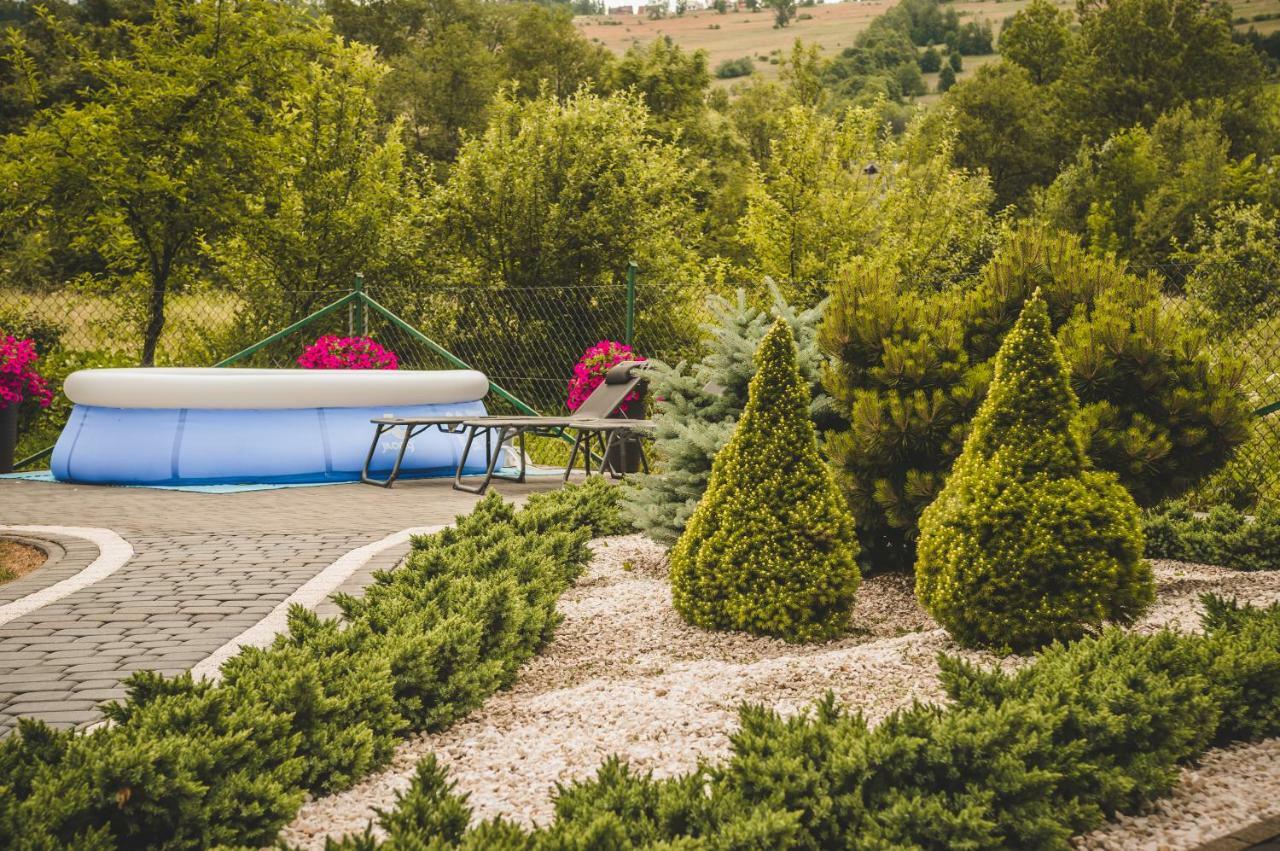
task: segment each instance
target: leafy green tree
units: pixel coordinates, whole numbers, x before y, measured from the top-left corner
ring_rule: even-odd
[[[1005,22],[999,38],[999,51],[1002,57],[1026,70],[1032,82],[1038,85],[1051,83],[1060,77],[1069,57],[1073,38],[1070,28],[1071,17],[1048,0],[1033,0],[1029,5],[1020,10]]]
[[[935,73],[940,70],[942,63],[942,57],[938,50],[931,44],[920,55],[918,63],[921,72],[926,73]]]
[[[670,554],[673,604],[688,621],[707,628],[736,629],[782,637],[791,641],[812,641],[832,637],[847,627],[853,596],[860,579],[856,561],[858,549],[852,521],[818,448],[809,409],[810,394],[796,364],[796,346],[788,323],[778,318],[763,339],[756,355],[757,372],[750,382],[746,407],[730,441],[715,457],[708,489]]]
[[[948,91],[944,103],[949,108],[955,134],[955,164],[973,171],[985,170],[989,174],[994,192],[994,203],[997,208],[1024,201],[1033,187],[1046,184],[1054,178],[1058,161],[1056,154],[1065,144],[1055,133],[1045,98],[1022,67],[1008,62],[996,62],[979,68],[973,76],[958,83]]]
[[[748,188],[748,209],[741,222],[741,241],[748,259],[748,277],[777,279],[787,299],[811,306],[826,292],[826,283],[856,256],[867,254],[889,257],[908,279],[936,281],[957,275],[969,265],[985,239],[990,192],[986,179],[951,166],[952,131],[944,125],[940,130],[917,120],[900,139],[885,136],[878,111],[870,108],[849,110],[842,122],[796,106],[783,115],[767,161]]]
[[[1261,205],[1231,204],[1217,211],[1210,222],[1198,219],[1191,246],[1179,251],[1178,258],[1193,264],[1186,285],[1188,295],[1209,309],[1212,325],[1223,331],[1232,331],[1247,327],[1280,311],[1280,239],[1274,215],[1269,215]]]
[[[993,53],[993,30],[990,21],[985,20],[980,23],[975,21],[968,22],[960,26],[953,36],[947,37],[948,44],[953,46],[958,54],[979,56]]]
[[[714,73],[717,79],[728,79],[749,76],[754,72],[754,65],[751,57],[746,56],[733,59],[726,59],[716,66]]]
[[[687,177],[671,144],[653,140],[651,117],[638,94],[619,93],[606,98],[583,91],[562,102],[549,94],[525,103],[504,92],[495,104],[487,132],[464,145],[449,178],[434,194],[438,231],[432,236],[446,248],[463,280],[519,287],[582,286],[620,279],[629,260],[636,259],[651,277],[688,256],[682,240],[692,216],[685,189]]]
[[[958,73],[963,70],[963,62],[961,54],[957,51],[949,48],[947,56],[947,63],[954,72]]]
[[[1234,159],[1219,110],[1197,111],[1186,105],[1160,117],[1150,129],[1139,126],[1117,133],[1103,145],[1083,148],[1040,197],[1038,205],[1046,221],[1081,234],[1095,251],[1114,251],[1142,266],[1166,265],[1176,250],[1174,245],[1190,243],[1196,218],[1208,219],[1217,208],[1232,202],[1274,204],[1280,181],[1252,156]]]
[[[860,106],[873,106],[881,97],[900,103],[924,91],[918,64],[919,56],[911,34],[911,18],[899,6],[874,19],[867,28],[855,36],[853,45],[844,49],[827,63],[822,76],[823,83],[838,102]]]
[[[956,75],[950,64],[943,67],[939,75],[937,86],[938,93],[944,93],[951,89],[956,83]]]
[[[796,5],[795,0],[764,0],[765,5],[773,10],[775,18],[775,28],[786,27],[796,15]]]
[[[10,231],[61,231],[72,249],[100,256],[105,286],[127,293],[137,306],[143,337],[141,363],[152,364],[166,320],[166,302],[172,287],[191,279],[203,242],[242,221],[269,165],[273,124],[303,79],[309,63],[322,60],[334,47],[332,37],[317,20],[293,8],[264,0],[237,3],[161,0],[148,23],[117,22],[124,46],[121,57],[110,56],[70,43],[81,72],[94,82],[82,104],[42,109],[21,132],[4,139],[3,175],[6,194],[0,217]]]
[[[632,90],[640,94],[653,119],[658,122],[686,120],[705,109],[705,99],[711,80],[705,50],[685,51],[673,42],[668,35],[642,46],[633,45],[611,71],[608,83],[610,89],[616,91]],[[750,73],[750,58],[746,57],[747,73]]]
[[[357,0],[324,0],[323,9],[332,18],[335,30],[345,38],[376,47],[381,58],[388,60],[408,52],[415,35],[425,27],[431,28],[436,20],[456,21],[468,8],[466,2],[455,0],[436,0],[433,4],[421,0],[381,0],[375,3],[364,3]]]
[[[585,39],[573,24],[571,11],[563,6],[544,6],[536,4],[519,4],[506,7],[512,16],[501,48],[505,61],[504,78],[517,81],[520,92],[529,97],[539,94],[545,90],[561,99],[569,98],[586,84],[599,84],[607,77],[613,58],[608,50]]]
[[[492,49],[493,38],[487,30],[485,16],[479,15],[441,25],[439,30],[423,30],[411,39],[405,51],[391,58],[391,71],[384,79],[379,98],[384,115],[403,115],[405,135],[413,150],[433,161],[449,161],[454,157],[466,134],[482,131],[487,121],[489,105],[506,71],[502,55]]]
[[[1160,116],[1184,103],[1220,97],[1237,111],[1249,112],[1252,101],[1260,94],[1264,76],[1263,64],[1251,48],[1232,39],[1230,6],[1222,3],[1204,3],[1199,0],[1088,0],[1079,4],[1079,48],[1061,74],[1057,109],[1070,134],[1098,144],[1118,130],[1136,125],[1152,126]]]
[[[1054,641],[1071,641],[1101,629],[1105,622],[1132,623],[1155,599],[1151,568],[1142,558],[1143,542],[1138,507],[1113,474],[1094,471],[1074,428],[1079,408],[1065,360],[1052,331],[1048,307],[1038,291],[1027,302],[995,358],[993,381],[944,489],[922,515],[915,591],[926,609],[962,644],[1028,651]]]
[[[235,325],[246,344],[310,313],[331,297],[325,291],[349,283],[358,272],[374,287],[381,283],[413,285],[419,233],[425,215],[413,174],[409,171],[400,125],[383,128],[373,99],[386,69],[375,60],[373,50],[359,45],[333,48],[327,65],[312,64],[292,97],[289,113],[271,142],[272,167],[263,174],[245,220],[231,233],[209,245],[208,253],[217,279],[242,293],[250,308]]]
[[[414,151],[439,164],[453,160],[464,136],[481,132],[487,124],[489,106],[502,82],[516,81],[521,98],[537,97],[545,85],[558,97],[567,97],[585,83],[600,84],[609,73],[613,57],[604,49],[588,41],[573,24],[568,4],[493,4],[472,0],[385,0],[370,5],[347,0],[327,0],[340,34],[375,46],[393,68],[383,81],[379,100],[385,121],[406,115],[406,138]]]
[[[565,316],[595,315],[619,318],[625,310],[624,277],[629,261],[637,261],[649,286],[638,319],[641,334],[647,322],[661,320],[667,341],[676,350],[693,330],[693,314],[685,308],[697,275],[692,253],[700,234],[690,195],[690,176],[675,145],[661,140],[639,93],[620,93],[605,97],[584,91],[562,101],[549,94],[524,102],[505,90],[493,105],[487,131],[464,144],[447,179],[429,195],[430,218],[423,240],[435,272],[428,282],[450,287],[480,286],[508,303],[539,305],[522,316],[521,333],[514,338],[503,324],[510,318],[507,310],[494,311],[492,300],[446,297],[440,313],[432,317],[464,352],[504,339],[509,363],[554,365],[565,376],[590,340],[566,332]]]

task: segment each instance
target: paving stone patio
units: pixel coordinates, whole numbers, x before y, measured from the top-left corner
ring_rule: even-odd
[[[0,525],[85,526],[113,529],[134,547],[134,558],[110,576],[0,626],[0,737],[22,716],[38,717],[57,726],[85,725],[99,719],[98,704],[124,695],[119,681],[140,668],[175,674],[188,669],[268,614],[275,606],[343,554],[407,527],[448,523],[480,498],[454,490],[443,480],[405,480],[389,490],[356,484],[224,494],[212,494],[0,480]],[[56,559],[21,580],[0,587],[0,605],[78,573],[98,556],[97,546],[78,538],[46,534]],[[358,592],[377,570],[394,566],[408,550],[405,544],[382,552],[340,586],[344,592]],[[545,477],[520,485],[500,482],[492,488],[510,499],[559,486],[559,477]],[[335,611],[327,602],[317,609],[325,614]]]

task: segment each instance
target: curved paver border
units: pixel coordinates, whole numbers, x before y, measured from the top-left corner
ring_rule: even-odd
[[[128,563],[134,553],[133,547],[118,534],[108,529],[92,527],[34,526],[0,526],[0,532],[31,535],[39,537],[43,535],[84,540],[97,547],[98,555],[88,565],[61,579],[32,591],[0,606],[0,626],[104,579]],[[57,573],[44,576],[41,582],[55,578]]]
[[[266,646],[279,634],[286,630],[289,609],[295,604],[313,610],[362,567],[385,550],[408,542],[413,536],[431,534],[439,531],[451,524],[407,528],[348,552],[314,576],[277,605],[268,615],[227,642],[191,668],[191,673],[194,678],[220,679],[220,666],[245,646]]]

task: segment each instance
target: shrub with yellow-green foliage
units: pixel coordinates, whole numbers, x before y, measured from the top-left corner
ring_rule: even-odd
[[[750,383],[746,407],[732,438],[714,459],[709,486],[670,556],[674,607],[690,622],[708,628],[738,629],[798,641],[821,640],[844,630],[860,576],[856,563],[858,546],[852,520],[832,476],[818,452],[815,431],[809,413],[810,389],[798,371],[796,346],[788,323],[778,318],[762,341],[755,355],[757,370]]]
[[[1079,404],[1069,381],[1066,363],[1051,328],[1047,304],[1037,290],[996,355],[994,377],[963,450],[941,493],[921,517],[915,591],[926,608],[961,644],[1027,650],[1058,640],[1071,641],[1100,628],[1105,621],[1131,623],[1152,601],[1154,593],[1150,567],[1144,560],[1140,514],[1134,500],[1112,474],[1093,470],[1076,429]]]

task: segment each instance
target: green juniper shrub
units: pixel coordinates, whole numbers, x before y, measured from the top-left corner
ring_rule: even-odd
[[[920,513],[934,500],[959,452],[989,383],[994,355],[1031,293],[1040,288],[1082,406],[1077,425],[1090,458],[1099,468],[1115,472],[1140,505],[1151,505],[1183,493],[1222,466],[1249,434],[1250,407],[1241,387],[1243,366],[1235,359],[1214,357],[1201,330],[1163,301],[1157,279],[1130,276],[1114,258],[1092,256],[1075,238],[1036,227],[1014,232],[975,279],[952,290],[934,293],[927,282],[903,280],[896,271],[872,264],[855,264],[834,288],[819,334],[820,349],[832,358],[823,383],[847,425],[826,433],[826,445],[855,517],[866,570],[907,569],[914,561]]]
[[[800,641],[820,640],[838,634],[847,626],[853,595],[860,579],[856,561],[858,543],[843,498],[817,449],[814,426],[809,414],[810,391],[798,368],[795,341],[786,320],[777,318],[755,353],[757,370],[750,382],[746,407],[727,445],[716,455],[708,488],[670,556],[674,607],[691,623],[709,628],[738,629]]]
[[[1280,512],[1261,504],[1253,516],[1248,516],[1229,506],[1215,506],[1203,515],[1195,513],[1185,501],[1171,501],[1145,513],[1144,522],[1147,556],[1155,558],[1167,558],[1223,566],[1238,570],[1268,570],[1280,568]]]
[[[1215,742],[1222,744],[1238,740],[1253,740],[1280,735],[1280,603],[1261,609],[1237,604],[1211,595],[1202,597],[1206,607],[1204,622],[1208,636],[1209,675],[1222,715]]]
[[[456,719],[513,678],[517,669],[552,634],[555,601],[588,563],[588,537],[623,530],[617,489],[597,480],[534,498],[519,512],[492,494],[452,528],[416,540],[402,568],[380,573],[362,598],[339,597],[342,619],[325,619],[298,607],[291,611],[288,631],[266,648],[246,648],[224,665],[220,684],[141,672],[127,680],[128,699],[103,709],[113,724],[85,732],[56,732],[39,722],[21,721],[17,732],[0,742],[0,848],[171,849],[266,845],[294,814],[306,793],[339,790],[386,761],[397,738],[409,730],[436,729]],[[428,847],[415,839],[403,848]]]
[[[734,301],[714,295],[706,300],[711,319],[704,328],[713,343],[705,357],[691,367],[682,362],[673,367],[656,360],[645,364],[654,410],[654,455],[662,460],[660,473],[629,477],[623,492],[623,511],[638,528],[660,543],[672,545],[679,537],[707,487],[714,455],[727,443],[746,403],[749,382],[755,373],[754,354],[770,325],[769,315],[748,302],[745,291],[739,290]],[[771,286],[774,314],[786,319],[795,333],[800,370],[814,391],[809,411],[819,427],[835,427],[831,400],[821,390],[821,361],[815,339],[822,305],[798,313],[784,301],[776,288]]]
[[[1079,408],[1063,357],[1051,330],[1047,305],[1038,292],[1030,299],[996,355],[994,377],[962,451],[940,495],[922,514],[915,589],[923,605],[961,644],[1027,651],[1055,640],[1074,640],[1108,622],[1131,623],[1154,599],[1154,587],[1149,565],[1143,560],[1140,516],[1136,504],[1112,474],[1093,470],[1074,426]]]
[[[1146,637],[1113,628],[1068,645],[1056,644],[1042,652],[1034,663],[1011,675],[995,670],[987,672],[953,657],[941,658],[941,680],[949,696],[966,707],[1025,705],[1053,721],[1045,747],[1051,758],[1043,767],[1056,777],[1054,794],[1076,803],[1072,831],[1084,830],[1110,815],[1135,808],[1142,802],[1167,793],[1176,781],[1176,765],[1204,751],[1212,738],[1222,715],[1212,690],[1204,639],[1187,640],[1169,631]]]
[[[743,705],[728,761],[663,780],[632,770],[613,757],[593,777],[558,788],[554,820],[529,832],[498,819],[458,833],[469,810],[432,759],[425,761],[397,809],[379,816],[389,838],[377,841],[370,832],[331,844],[332,849],[509,849],[559,851],[597,848],[708,851],[795,849],[975,848],[1070,849],[1072,836],[1092,830],[1117,812],[1131,812],[1173,787],[1179,766],[1197,757],[1210,744],[1280,733],[1280,604],[1262,610],[1208,598],[1205,634],[1138,634],[1114,628],[1066,646],[1058,643],[1012,674],[941,656],[941,678],[950,700],[946,705],[915,704],[892,713],[873,729],[859,713],[845,711],[828,695],[807,712],[786,717],[763,707]]]

